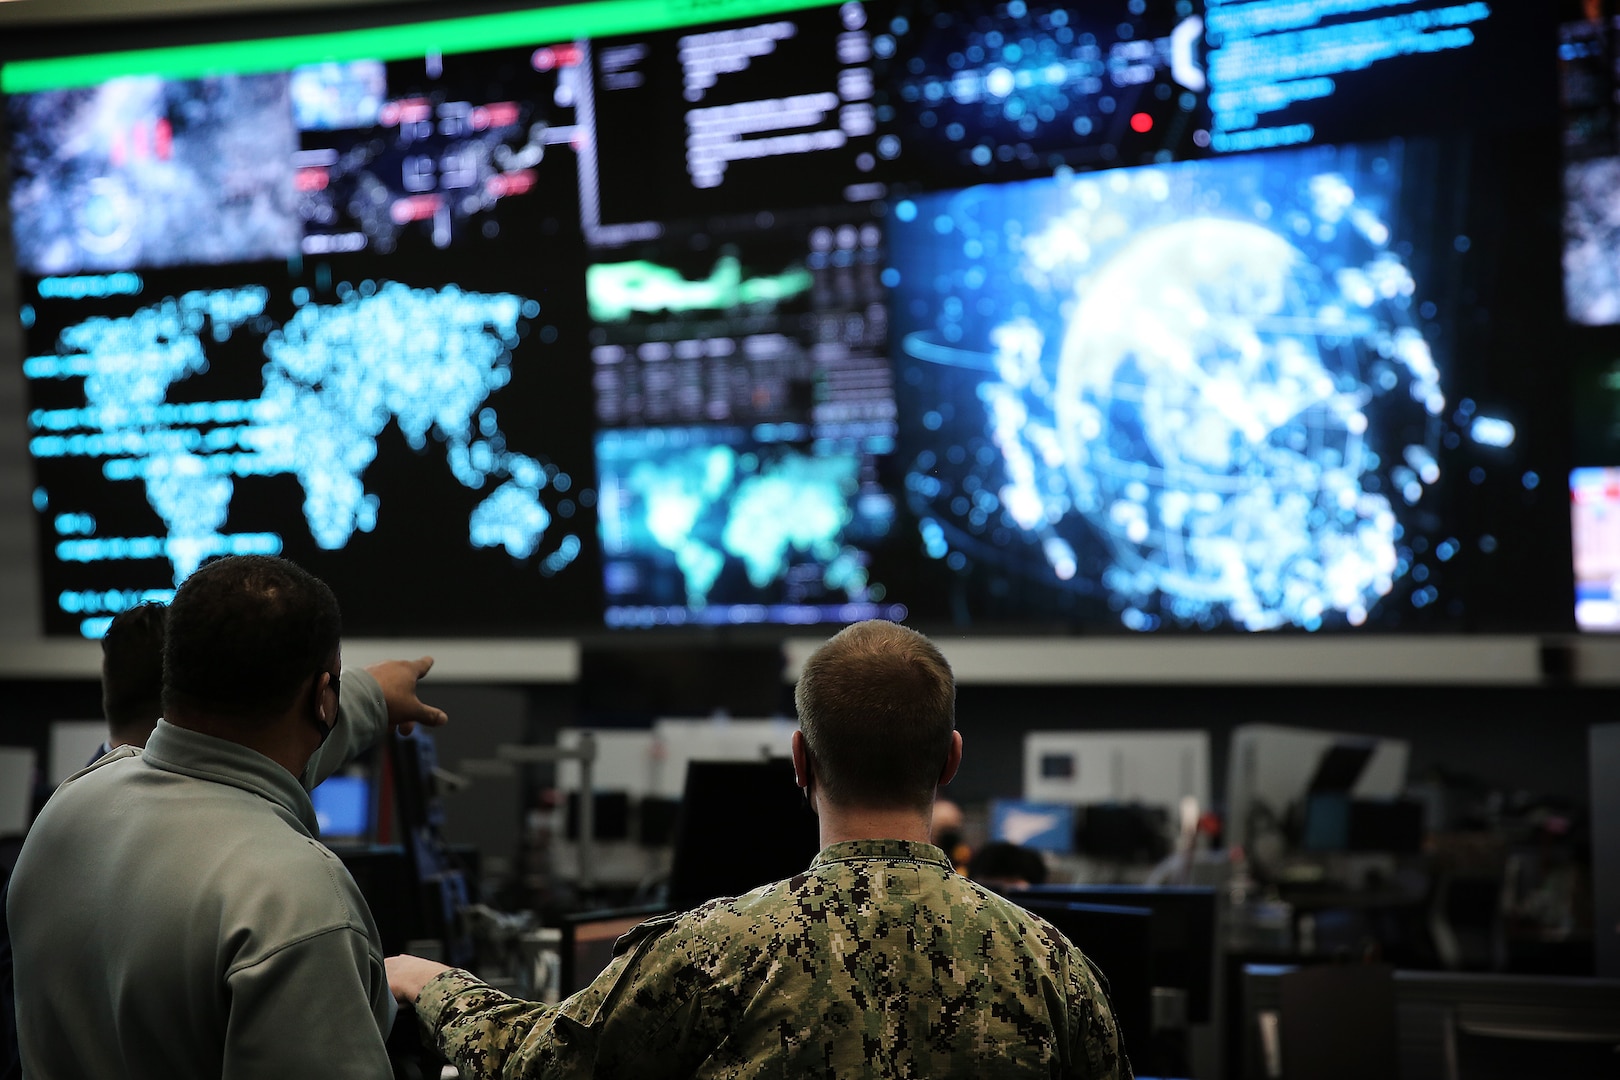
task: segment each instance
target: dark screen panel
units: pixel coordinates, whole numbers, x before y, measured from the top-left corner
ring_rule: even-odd
[[[188,80],[133,79],[9,98],[13,135],[13,209],[23,287],[29,380],[47,631],[91,634],[133,596],[163,597],[205,558],[233,552],[290,556],[335,585],[354,633],[526,633],[595,623],[598,591],[590,430],[576,409],[590,387],[580,366],[583,263],[566,101],[567,65],[541,71],[527,49],[433,61],[320,65],[267,75]],[[412,565],[452,571],[420,574],[402,589],[397,574]]]
[[[792,762],[783,759],[754,763],[692,761],[689,765],[680,818],[676,827],[674,859],[670,873],[669,900],[671,908],[686,909],[716,897],[735,896],[804,871],[820,849],[817,821],[794,782]]]
[[[1148,968],[1152,985],[1179,988],[1188,993],[1188,1019],[1195,1023],[1208,1022],[1211,1016],[1216,920],[1214,890],[1196,887],[1144,887],[1109,885],[1038,885],[1008,895],[1017,902],[1119,905],[1147,909],[1152,913],[1151,936],[1151,956]]]
[[[1081,951],[1104,976],[1108,997],[1127,1056],[1138,1062],[1151,1061],[1151,982],[1148,976],[1151,951],[1151,911],[1140,907],[1015,897],[1030,911],[1051,923]]]

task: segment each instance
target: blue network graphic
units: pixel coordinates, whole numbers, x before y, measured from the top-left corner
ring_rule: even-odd
[[[109,481],[140,481],[165,530],[161,537],[98,537],[92,514],[59,516],[57,557],[65,562],[166,558],[176,585],[214,554],[280,553],[284,538],[278,533],[226,532],[233,496],[244,478],[292,475],[304,493],[303,510],[313,541],[324,550],[341,550],[356,533],[376,529],[382,508],[362,480],[378,453],[378,437],[393,422],[414,450],[441,443],[451,475],[469,490],[493,489],[469,516],[468,541],[473,548],[503,548],[514,560],[534,557],[555,520],[545,498],[569,491],[575,481],[556,466],[510,448],[490,398],[511,380],[512,351],[540,305],[520,296],[369,281],[339,285],[337,304],[316,303],[300,288],[294,315],[278,328],[265,314],[269,293],[263,286],[196,292],[163,299],[122,318],[90,318],[61,332],[57,354],[30,357],[24,374],[34,380],[83,379],[84,407],[33,410],[31,452],[37,458],[98,458]],[[254,399],[189,402],[169,401],[174,386],[210,370],[209,348],[246,331],[263,335],[262,395]],[[576,559],[583,543],[571,533],[552,545],[538,568],[549,577]],[[140,291],[134,274],[110,283],[125,292]],[[40,293],[65,287],[46,279]],[[82,596],[70,606],[87,611]]]
[[[305,303],[285,326],[267,338],[264,401],[280,421],[265,438],[275,446],[277,465],[295,472],[306,494],[305,513],[316,542],[324,549],[343,548],[355,530],[370,531],[376,524],[377,500],[364,492],[360,476],[376,455],[376,437],[393,420],[412,449],[424,449],[430,434],[444,446],[453,476],[467,488],[480,489],[493,478],[507,481],[473,512],[469,538],[476,547],[504,546],[516,559],[532,556],[551,519],[539,495],[553,478],[536,459],[508,450],[494,410],[484,402],[509,382],[511,351],[517,344],[520,320],[537,315],[539,306],[514,295],[409,288],[392,282],[376,287],[364,282],[335,307]]]
[[[899,204],[894,235],[899,309],[930,313],[904,337],[906,386],[972,387],[907,405],[921,424],[904,438],[912,470],[906,482],[928,552],[964,569],[970,560],[1016,559],[992,539],[1018,534],[1040,551],[1044,580],[1102,593],[1128,629],[1231,625],[1250,630],[1363,623],[1409,567],[1401,554],[1402,518],[1441,478],[1436,456],[1445,406],[1438,365],[1414,315],[1418,288],[1390,228],[1402,176],[1398,146],[1365,150],[1333,148],[1135,169],[942,195]]]
[[[892,64],[897,113],[904,124],[906,155],[925,154],[929,163],[977,179],[1070,165],[1091,167],[1180,158],[1208,145],[1208,114],[1202,98],[1208,84],[1199,60],[1203,26],[1191,3],[1145,0],[1084,5],[1008,2],[936,5],[922,0],[903,5],[873,42],[875,55]]]

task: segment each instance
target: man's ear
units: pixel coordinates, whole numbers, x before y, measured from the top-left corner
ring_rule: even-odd
[[[315,676],[313,683],[314,719],[323,726],[330,727],[335,723],[336,716],[328,718],[325,712],[325,692],[331,682],[331,673],[323,672]]]
[[[953,779],[957,772],[961,763],[963,748],[963,740],[959,731],[953,730],[950,748],[938,781],[938,786],[944,787]]]
[[[792,733],[791,746],[791,753],[795,776],[795,782],[800,788],[808,790],[812,777],[808,747],[801,731],[796,730]]]

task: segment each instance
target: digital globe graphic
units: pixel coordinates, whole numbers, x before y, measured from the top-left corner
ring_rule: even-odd
[[[1126,169],[918,198],[895,205],[891,283],[901,318],[907,492],[926,552],[963,574],[986,576],[990,597],[1020,591],[1070,597],[1076,611],[1136,630],[1167,628],[1308,629],[1363,625],[1410,568],[1401,548],[1407,520],[1437,483],[1446,403],[1434,354],[1416,315],[1422,293],[1397,232],[1403,148],[1333,148]],[[1424,587],[1412,601],[1422,606],[1438,596]]]

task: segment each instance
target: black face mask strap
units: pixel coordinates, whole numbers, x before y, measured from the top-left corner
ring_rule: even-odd
[[[332,723],[328,724],[322,719],[320,706],[323,690],[318,677],[315,682],[314,701],[314,711],[310,717],[310,721],[320,733],[320,744],[322,747],[335,729],[336,719],[335,715]],[[331,685],[335,695],[338,689],[338,677],[328,672],[323,674],[331,675]]]

